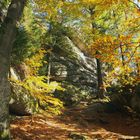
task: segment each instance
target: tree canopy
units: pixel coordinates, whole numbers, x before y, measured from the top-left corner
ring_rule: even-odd
[[[108,104],[114,102],[114,94],[118,96],[122,99],[117,105],[120,110],[123,108],[125,110],[127,106],[138,113],[140,110],[139,100],[140,84],[140,0],[54,0],[1,0],[0,3],[0,107],[0,139],[10,139],[9,126],[9,101],[10,103],[10,108],[14,113],[19,111],[19,114],[32,114],[36,112],[42,113],[46,112],[52,114],[62,114],[62,110],[69,104],[76,104],[84,101],[89,102],[93,99],[95,94],[98,100],[107,100]],[[127,104],[122,101],[126,100],[130,103]],[[19,107],[16,111],[17,104]]]

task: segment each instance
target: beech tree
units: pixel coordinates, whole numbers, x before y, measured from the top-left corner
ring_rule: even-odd
[[[128,32],[128,34],[132,34],[132,32],[129,32],[130,26],[127,25],[127,22],[131,23],[133,19],[138,26],[137,22],[137,18],[134,20],[131,15],[132,15],[132,12],[135,13],[137,12],[132,10],[136,9],[134,8],[134,4],[138,7],[138,3],[133,3],[135,2],[132,0],[133,1],[123,0],[122,1],[116,0],[103,0],[105,1],[100,0],[96,1],[97,0],[73,0],[75,1],[58,0],[57,2],[54,0],[46,0],[38,1],[40,0],[35,0],[39,6],[39,11],[45,13],[43,12],[47,13],[46,16],[47,21],[55,21],[62,22],[65,20],[64,24],[71,27],[76,29],[79,33],[80,34],[82,34],[85,46],[85,48],[82,47],[82,50],[87,53],[88,52],[88,55],[92,55],[92,57],[96,58],[97,66],[98,91],[98,96],[102,98],[103,97],[104,89],[102,73],[102,68],[101,64],[102,64],[100,56],[105,54],[108,55],[108,58],[112,58],[114,55],[111,53],[109,56],[110,50],[107,48],[112,48],[108,44],[104,46],[105,42],[103,43],[104,39],[102,40],[103,36],[107,36],[109,35],[113,37],[114,37],[118,36],[118,33],[122,36]],[[127,47],[122,46],[119,42],[120,46],[117,50],[115,49],[118,44],[112,44],[112,47],[113,52],[116,51],[116,57],[121,57],[121,60],[124,66],[125,57],[126,57],[123,52],[129,47]],[[97,52],[95,53],[91,51],[87,51],[88,50],[86,46],[92,46],[96,49],[93,50]],[[134,30],[138,27],[134,27],[132,22],[131,26],[133,31]],[[80,24],[78,26],[74,27],[74,23]],[[102,51],[105,46],[108,51]],[[137,71],[139,71],[138,64],[137,65]],[[115,60],[115,61],[112,62],[115,63],[119,62]],[[95,43],[96,47],[93,42],[99,42],[97,43],[99,44]],[[109,63],[112,63],[111,59]],[[136,16],[136,14],[133,15]]]
[[[109,66],[108,69],[109,70],[105,69],[103,70],[107,72],[106,82],[106,86],[109,81],[110,81],[110,86],[112,85],[111,82],[113,83],[113,81],[117,81],[117,84],[121,86],[127,86],[134,85],[134,83],[138,83],[138,79],[137,79],[135,74],[137,68],[137,73],[139,73],[139,68],[138,64],[136,67],[136,64],[140,62],[136,61],[140,58],[138,58],[139,50],[139,35],[138,37],[139,31],[139,27],[137,26],[139,21],[139,14],[137,11],[136,7],[131,3],[129,3],[129,6],[125,7],[127,6],[121,7],[123,6],[115,7],[119,9],[115,11],[114,12],[115,8],[107,12],[109,15],[109,19],[107,15],[106,16],[104,21],[102,17],[103,25],[100,21],[100,23],[95,22],[97,23],[97,27],[100,27],[100,30],[103,29],[105,30],[105,33],[99,35],[92,43],[90,52],[92,52],[95,57],[99,59],[104,63]],[[94,53],[98,50],[100,53],[97,55]]]
[[[6,140],[10,139],[9,124],[9,108],[10,90],[10,85],[8,81],[8,76],[10,65],[10,59],[12,47],[12,45],[15,39],[16,31],[16,27],[22,15],[24,7],[26,3],[26,0],[11,0],[11,2],[8,8],[7,15],[4,20],[1,26],[0,43],[0,139],[2,140]]]

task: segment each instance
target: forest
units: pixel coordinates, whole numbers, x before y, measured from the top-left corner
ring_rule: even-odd
[[[0,0],[0,140],[140,140],[140,0]]]

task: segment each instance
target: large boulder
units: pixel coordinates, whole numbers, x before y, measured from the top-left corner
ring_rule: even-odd
[[[66,89],[63,91],[58,91],[56,90],[54,94],[55,97],[61,99],[59,100],[63,101],[64,105],[66,106],[70,106],[75,105],[81,101],[83,101],[87,100],[91,98],[91,95],[92,89],[87,89],[85,90],[76,86],[72,84],[67,82],[63,82],[62,85],[63,89],[64,88]]]
[[[140,113],[140,96],[138,95],[134,95],[136,96],[132,97],[131,104],[132,109],[135,110],[135,111]]]
[[[134,110],[139,113],[140,113],[140,84],[138,85],[137,85],[135,89],[135,93],[134,93],[132,98],[131,101],[131,106],[133,109]]]
[[[17,115],[30,115],[38,111],[38,102],[35,97],[34,97],[29,93],[27,89],[26,89],[20,85],[19,85],[15,82],[11,82],[11,94],[10,107],[9,105],[10,109],[10,112]]]
[[[88,95],[90,93],[91,95],[96,93],[97,86],[96,69],[95,59],[91,58],[87,56],[74,44],[70,38],[66,36],[62,36],[61,39],[61,45],[54,46],[53,51],[51,57],[51,79],[62,83],[62,86],[66,89],[64,93],[64,94],[68,95],[70,93],[71,98],[69,98],[67,99],[75,98],[74,100],[76,99],[77,95],[79,96],[83,94],[83,93]]]
[[[34,113],[38,111],[38,102],[36,98],[30,94],[28,90],[23,86],[21,85],[23,84],[20,84],[23,77],[20,75],[24,73],[19,68],[17,72],[17,68],[13,67],[10,68],[11,86],[11,99],[9,105],[11,114],[12,113],[18,115],[29,115]],[[25,64],[24,67],[26,67]]]
[[[53,52],[53,54],[51,60],[52,61],[51,74],[52,74],[54,79],[62,81],[63,80],[76,84],[78,84],[78,86],[83,85],[85,85],[93,88],[94,91],[97,84],[96,72],[96,68],[95,59],[89,57],[84,54],[68,37],[64,36],[65,37],[62,37],[63,42],[62,42],[61,46],[54,47]]]

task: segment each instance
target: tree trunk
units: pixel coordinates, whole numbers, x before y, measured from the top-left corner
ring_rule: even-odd
[[[123,51],[121,43],[120,46],[120,50],[122,62],[122,65],[125,66],[125,58],[123,54]]]
[[[99,59],[96,59],[97,65],[97,72],[98,86],[98,98],[104,98],[104,91],[105,93],[104,88],[103,81],[101,69],[101,63]]]
[[[98,98],[104,98],[104,88],[102,74],[102,69],[101,71],[102,67],[101,69],[101,64],[100,60],[96,58],[97,68],[97,73],[98,87]],[[93,7],[89,7],[88,11],[89,9],[89,13],[91,17],[92,19],[92,17],[95,13],[95,10],[96,6],[91,6]],[[93,23],[91,23],[93,31],[92,32],[94,35],[94,29],[96,29],[96,25]],[[100,53],[98,51],[97,50],[96,54]]]
[[[137,77],[140,77],[140,69],[139,62],[136,62],[137,72]]]
[[[50,84],[51,74],[51,54],[49,54],[48,66],[48,70],[47,79],[48,77],[47,83]]]
[[[1,28],[0,41],[0,140],[8,140],[10,139],[9,124],[9,107],[10,89],[10,85],[8,81],[8,74],[10,66],[10,57],[11,53],[12,45],[14,41],[16,33],[16,25],[18,21],[19,21],[23,11],[23,9],[25,5],[26,0],[12,0],[10,5],[9,6],[6,18],[2,24]]]

